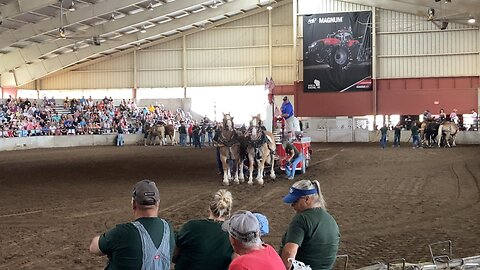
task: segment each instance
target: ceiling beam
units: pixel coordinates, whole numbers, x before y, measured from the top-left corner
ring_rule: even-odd
[[[59,28],[61,19],[60,14],[58,16],[32,24],[26,24],[17,29],[3,32],[0,36],[0,48],[5,48],[16,42],[23,41],[23,40],[50,32]],[[77,10],[73,12],[67,12],[63,14],[64,27],[95,17],[109,13],[117,9],[121,9],[136,4],[145,0],[107,0],[94,5],[91,5]],[[30,2],[35,3],[39,0],[30,1]],[[55,4],[59,2],[59,0],[55,0]]]
[[[134,34],[124,36],[120,38],[122,40],[107,40],[100,46],[91,46],[81,49],[74,53],[63,54],[37,63],[23,65],[14,70],[17,80],[17,85],[22,85],[45,76],[90,57],[126,44],[134,44],[149,37],[157,36],[167,32],[173,31],[181,27],[198,23],[212,17],[217,17],[236,10],[245,9],[249,9],[258,4],[258,0],[244,0],[226,3],[208,12],[201,12],[177,19],[165,24],[161,24],[154,27],[149,28],[146,33],[142,33],[138,32]],[[234,16],[229,19],[238,19]],[[189,31],[187,31],[183,33],[184,36]],[[198,29],[193,29],[197,31]],[[180,36],[180,34],[175,36]]]
[[[146,48],[167,42],[185,36],[191,35],[199,32],[204,31],[204,29],[198,28],[188,30],[181,34],[169,36],[161,39],[155,40],[146,44],[130,48],[98,58],[77,64],[73,64],[54,73],[50,74],[45,77],[57,76],[64,73],[84,67],[100,62],[107,61],[114,58],[131,53],[135,50]],[[226,24],[231,22],[255,15],[266,11],[259,8],[238,14],[237,14],[227,19],[222,20],[206,25],[205,30]],[[292,3],[292,0],[285,0],[283,1],[277,1],[273,4],[270,5],[275,8]]]
[[[422,1],[412,0],[401,0],[403,1],[395,0],[339,0],[337,1],[362,5],[375,7],[387,10],[392,10],[405,13],[412,14],[418,16],[426,17],[428,8],[435,8],[435,4],[433,0],[432,0],[430,4],[422,3]],[[441,9],[447,11],[451,14],[458,14],[459,12],[472,13],[479,15],[478,5],[471,5],[467,3],[463,2],[460,4],[456,5],[454,0],[452,3],[446,4],[442,4]],[[445,17],[449,17],[445,13]]]
[[[35,1],[29,0],[17,0],[9,3],[0,7],[0,12],[4,19],[8,19],[34,10],[42,8],[46,6],[54,4],[59,3],[59,0],[33,0]]]
[[[127,16],[114,21],[110,21],[94,27],[89,28],[85,31],[81,31],[81,36],[83,36],[85,41],[96,35],[102,35],[116,32],[132,25],[138,25],[147,21],[170,14],[171,13],[203,3],[206,0],[183,0],[177,3],[177,1],[168,3],[159,8],[157,8],[152,11],[146,11]],[[45,42],[40,44],[36,44],[20,49],[16,49],[6,54],[0,56],[0,61],[3,65],[0,64],[0,73],[13,69],[23,64],[31,62],[64,47],[72,46],[76,43],[80,42],[82,40],[74,40],[66,38],[68,39],[60,39],[50,42]],[[129,35],[125,35],[121,37],[123,39]],[[75,34],[70,37],[75,38]],[[118,0],[109,0],[113,2]],[[207,12],[199,12],[205,14]]]

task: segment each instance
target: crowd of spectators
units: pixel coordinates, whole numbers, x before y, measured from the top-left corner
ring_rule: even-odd
[[[97,134],[105,134],[116,133],[120,126],[125,134],[140,133],[145,132],[145,127],[158,123],[174,124],[178,128],[182,122],[188,127],[199,127],[198,122],[193,120],[191,114],[180,109],[173,112],[164,108],[163,104],[153,104],[139,108],[134,100],[121,100],[118,105],[114,104],[113,99],[106,97],[100,100],[95,100],[90,96],[89,98],[71,99],[67,97],[63,100],[63,104],[56,104],[56,99],[44,97],[41,101],[18,98],[9,97],[0,103],[0,137],[22,137],[47,135],[51,136]]]

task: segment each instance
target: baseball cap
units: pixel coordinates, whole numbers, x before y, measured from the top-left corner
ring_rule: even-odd
[[[295,188],[292,186],[289,191],[289,192],[283,199],[284,202],[290,204],[291,204],[297,201],[301,197],[317,193],[317,189],[316,188],[308,190],[304,190]]]
[[[260,228],[260,232],[261,236],[263,236],[268,235],[269,231],[269,222],[266,216],[260,213],[253,213],[257,219],[258,223],[259,221]]]
[[[138,182],[134,185],[133,191],[132,195],[134,200],[138,203],[142,205],[153,205],[159,202],[159,200],[160,202],[159,191],[154,181],[144,179]]]
[[[259,222],[256,217],[251,211],[241,210],[236,212],[226,221],[222,225],[222,229],[230,234],[234,238],[244,243],[255,242],[260,236],[260,226]]]

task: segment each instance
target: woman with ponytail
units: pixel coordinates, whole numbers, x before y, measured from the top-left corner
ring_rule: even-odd
[[[228,190],[220,189],[215,193],[213,199],[209,202],[208,218],[187,221],[176,235],[176,246],[173,257],[176,270],[190,269],[188,270],[223,270],[227,269],[232,259],[233,249],[230,243],[228,232],[222,231],[222,225],[224,221],[230,217],[233,199],[231,194]]]
[[[286,203],[291,204],[296,213],[289,225],[288,229],[282,238],[280,253],[287,270],[291,268],[291,259],[302,262],[307,265],[316,270],[328,270],[332,269],[335,261],[340,239],[340,234],[338,226],[334,218],[327,212],[325,200],[320,188],[320,183],[316,180],[302,180],[294,183],[287,194],[282,200]]]

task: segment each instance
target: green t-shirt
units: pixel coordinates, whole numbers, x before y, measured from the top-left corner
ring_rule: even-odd
[[[184,224],[176,236],[176,246],[180,249],[180,253],[175,262],[175,270],[181,270],[185,269],[194,270],[223,270],[228,269],[233,251],[229,240],[229,236],[227,232],[223,231],[221,227],[222,223],[211,220],[204,219],[202,220],[191,220]]]
[[[119,224],[114,228],[101,235],[99,241],[99,247],[102,253],[106,254],[109,260],[107,267],[104,269],[113,270],[119,269],[124,270],[140,270],[142,266],[142,245],[140,235],[136,227],[131,223],[126,223],[122,224]],[[145,228],[149,234],[157,248],[158,248],[163,238],[164,226],[161,218],[141,218],[137,219]],[[173,227],[169,223],[170,231],[170,255],[172,255],[175,244]]]
[[[414,136],[418,135],[418,132],[419,128],[415,125],[414,124],[411,128],[411,132],[412,136]]]
[[[312,208],[296,214],[289,226],[287,231],[282,238],[282,243],[280,253],[286,243],[294,243],[299,245],[295,259],[309,265],[314,270],[318,270],[331,269],[335,261],[340,239],[340,234],[338,226],[334,218],[322,208]]]

